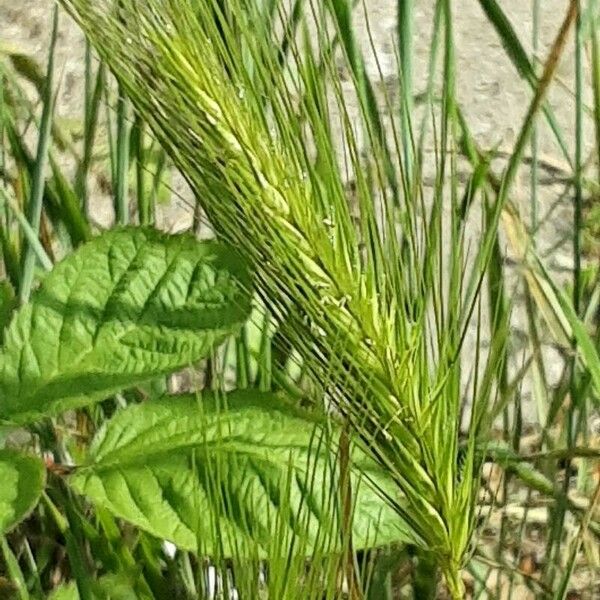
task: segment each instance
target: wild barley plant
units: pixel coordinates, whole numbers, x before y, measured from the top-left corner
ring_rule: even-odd
[[[441,110],[432,111],[441,135],[437,141],[439,156],[433,197],[427,197],[422,184],[420,161],[407,100],[396,106],[386,93],[381,103],[392,116],[386,119],[373,112],[373,90],[363,78],[360,59],[337,26],[350,19],[350,4],[337,0],[311,4],[314,26],[278,30],[278,24],[292,22],[281,5],[279,18],[258,18],[259,3],[173,0],[121,1],[61,0],[80,25],[189,184],[215,232],[245,256],[256,273],[258,295],[314,383],[313,399],[339,415],[368,451],[390,472],[398,489],[387,498],[412,529],[413,543],[440,568],[453,598],[464,596],[460,571],[466,560],[475,519],[479,469],[475,446],[485,422],[484,411],[493,403],[492,384],[501,364],[502,347],[484,356],[468,357],[475,366],[472,386],[461,386],[461,346],[478,304],[478,291],[485,267],[487,247],[466,251],[456,178],[450,187],[443,180],[453,165],[451,135],[456,123],[450,94],[443,88]],[[467,394],[471,406],[461,440],[461,408]],[[348,93],[359,100],[359,118],[349,115]],[[352,75],[350,88],[339,70],[340,59]],[[477,378],[483,372],[481,390]]]

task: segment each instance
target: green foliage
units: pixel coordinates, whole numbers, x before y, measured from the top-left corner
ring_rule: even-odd
[[[29,515],[37,503],[45,484],[45,467],[38,457],[30,456],[11,449],[0,449],[0,537]]]
[[[215,242],[199,243],[190,235],[167,236],[151,229],[118,229],[99,236],[60,263],[44,281],[28,303],[18,310],[5,334],[5,343],[1,354],[0,419],[22,422],[77,406],[83,406],[105,398],[116,392],[194,363],[209,353],[212,347],[240,328],[250,311],[250,278],[240,259],[228,249]]]
[[[8,281],[0,281],[0,343],[2,342],[5,328],[10,320],[13,311],[16,307],[17,304],[13,288]]]
[[[184,0],[61,0],[87,32],[83,112],[73,127],[55,112],[54,47],[57,43],[56,14],[46,69],[17,50],[0,48],[0,243],[5,281],[0,289],[0,328],[12,319],[0,358],[0,422],[27,424],[30,453],[51,452],[55,461],[42,504],[25,525],[1,539],[0,596],[7,576],[18,598],[41,598],[64,579],[58,598],[230,597],[311,600],[339,598],[346,586],[349,598],[436,597],[442,573],[454,598],[462,597],[464,569],[475,575],[473,597],[516,596],[515,581],[553,598],[566,595],[573,570],[596,562],[600,491],[590,494],[597,457],[587,430],[600,388],[597,276],[585,281],[584,253],[596,240],[591,209],[588,245],[581,247],[582,212],[589,190],[594,207],[600,138],[599,2],[571,0],[542,69],[540,0],[533,1],[532,56],[509,9],[496,0],[478,2],[518,74],[534,92],[503,172],[495,173],[503,154],[479,146],[456,95],[454,3],[435,0],[426,92],[414,95],[423,79],[413,63],[415,2],[397,1],[396,74],[384,81],[370,75],[380,56],[368,56],[351,0],[207,0],[201,3]],[[94,238],[95,184],[111,197],[116,223],[158,224],[175,164],[194,192],[194,231],[205,217],[222,243],[198,244],[191,235],[170,237],[148,229],[121,229]],[[543,220],[538,188],[547,174],[575,196],[573,284],[564,291],[548,270],[535,239]],[[563,53],[575,28],[574,153],[546,97]],[[34,456],[2,451],[11,527],[32,510],[14,512],[28,469],[44,469]],[[541,514],[548,524],[543,572],[528,579],[522,574],[519,541]],[[541,428],[534,449],[522,447],[521,384],[532,372]],[[512,332],[510,299],[526,295],[529,337],[516,375],[511,360],[522,341]],[[170,372],[191,365],[202,390],[187,396],[164,396]],[[548,385],[543,345],[550,343],[567,356],[558,386]],[[479,470],[484,458],[503,472],[502,494],[482,493]],[[531,164],[530,222],[519,214],[517,175]],[[536,135],[549,127],[563,165],[541,155]],[[500,526],[497,540],[477,536],[476,520],[488,512]],[[584,105],[584,56],[590,57],[593,106]],[[595,155],[587,156],[586,119],[592,114],[596,126]],[[218,575],[218,590],[205,586],[207,556]],[[175,540],[180,549],[172,558],[162,548],[162,539]],[[462,348],[465,337],[476,337],[473,353]],[[43,483],[28,490],[33,507]],[[250,283],[254,283],[256,305],[250,314]],[[64,157],[75,166],[73,178],[64,168]],[[114,402],[91,406],[115,393]]]
[[[254,390],[227,395],[220,410],[218,400],[213,395],[168,397],[125,409],[105,424],[92,444],[88,460],[70,478],[71,485],[95,503],[158,537],[170,540],[181,548],[210,556],[237,557],[267,556],[278,551],[312,555],[317,545],[331,553],[341,551],[342,508],[333,500],[340,486],[339,464],[334,458],[340,430],[336,427],[326,433],[315,429],[321,421],[295,407],[283,397]],[[394,493],[393,481],[357,447],[351,456],[353,505],[352,535],[354,547],[360,549],[393,543],[415,541],[408,528],[389,503]],[[219,488],[213,489],[215,472],[219,474]]]
[[[91,583],[91,596],[90,600],[145,600],[148,596],[141,596],[135,590],[129,578],[124,574],[108,575],[101,578],[97,581]],[[80,600],[81,596],[78,590],[76,583],[74,582],[61,586],[48,596],[48,600]]]
[[[344,177],[324,114],[329,83],[332,87],[352,156],[359,156],[340,90],[328,77],[338,69],[330,55],[318,66],[309,51],[289,76],[298,78],[298,97],[275,66],[278,62],[277,46],[264,41],[270,34],[260,19],[245,18],[243,3],[228,3],[228,14],[215,29],[213,7],[166,0],[144,4],[123,0],[117,19],[109,2],[64,1],[157,137],[188,181],[219,236],[241,250],[256,274],[261,295],[281,329],[281,335],[298,353],[316,388],[329,395],[341,414],[359,433],[364,448],[387,470],[398,488],[394,497],[407,500],[394,505],[425,548],[436,548],[436,557],[460,594],[461,584],[457,575],[468,545],[474,519],[477,471],[472,446],[459,457],[460,365],[455,359],[461,340],[461,314],[467,321],[471,311],[458,294],[463,269],[459,225],[448,233],[452,276],[441,281],[435,276],[443,267],[437,244],[421,245],[415,239],[441,226],[443,194],[436,196],[429,224],[419,215],[420,199],[407,199],[401,207],[386,190],[390,160],[379,119],[361,121],[377,164],[366,170],[357,157],[352,164],[360,220],[352,220]],[[375,105],[360,59],[349,36],[342,36],[348,64],[358,78],[355,91],[365,115],[371,115]],[[319,23],[333,16],[347,35],[350,6],[345,2],[327,2],[317,7]],[[256,78],[240,55],[239,36],[251,51]],[[330,43],[324,31],[318,30],[316,55],[322,56]],[[314,146],[320,156],[314,163],[305,148]],[[478,434],[477,423],[469,432],[471,444]],[[476,283],[483,273],[477,269],[473,276]]]
[[[356,448],[350,457],[352,505],[349,509],[338,501],[342,487],[341,465],[335,458],[341,428],[291,404],[282,396],[248,390],[224,396],[169,396],[122,410],[102,427],[91,446],[88,459],[69,479],[71,486],[101,508],[185,549],[203,555],[233,558],[272,556],[276,539],[277,552],[311,556],[316,550],[339,554],[344,546],[343,532],[347,509],[355,513],[351,535],[356,549],[417,540],[389,502],[394,496],[394,482],[363,452]],[[15,313],[3,347],[2,415],[6,420],[29,421],[93,403],[113,393],[197,361],[239,328],[249,314],[251,279],[245,266],[231,250],[216,242],[199,242],[189,235],[168,236],[148,228],[119,228],[101,235],[77,249],[47,275],[30,301]],[[45,470],[39,459],[4,449],[0,457],[4,497],[0,497],[0,533],[15,525],[35,506],[44,486]],[[76,593],[72,585],[57,594]],[[72,533],[65,532],[74,548]]]

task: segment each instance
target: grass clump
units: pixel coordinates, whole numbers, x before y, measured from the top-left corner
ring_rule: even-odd
[[[584,19],[596,20],[593,2],[583,14],[578,2],[571,1],[545,61],[539,68],[528,57],[499,4],[481,0],[482,9],[504,42],[508,56],[534,92],[502,174],[491,171],[492,153],[478,147],[456,98],[454,17],[450,1],[436,1],[424,118],[417,118],[412,65],[413,4],[398,2],[398,101],[368,77],[348,1],[294,2],[135,0],[61,0],[88,38],[83,148],[72,187],[53,160],[52,52],[44,84],[37,156],[26,160],[14,120],[17,85],[7,74],[3,121],[12,161],[32,188],[21,197],[7,175],[3,245],[5,269],[24,307],[36,278],[35,263],[51,266],[55,244],[71,249],[90,237],[88,181],[92,173],[100,102],[115,100],[114,129],[108,122],[112,193],[116,223],[152,224],[166,155],[187,181],[195,198],[195,226],[205,220],[215,236],[242,257],[252,274],[253,312],[220,349],[185,345],[189,364],[202,359],[203,390],[223,393],[233,388],[286,393],[330,434],[326,441],[334,471],[322,481],[336,481],[320,500],[337,508],[309,550],[287,553],[286,521],[295,521],[299,540],[308,526],[284,499],[292,488],[312,489],[292,468],[278,484],[261,475],[277,532],[265,556],[252,508],[238,499],[228,461],[209,463],[204,445],[178,457],[186,485],[211,497],[206,519],[228,552],[210,551],[211,568],[219,570],[219,594],[278,598],[391,596],[390,575],[409,564],[414,597],[425,598],[441,593],[440,573],[451,598],[464,598],[467,570],[480,590],[490,591],[485,577],[491,561],[502,572],[513,525],[501,504],[501,536],[492,555],[479,542],[475,530],[486,509],[480,506],[482,466],[487,462],[502,466],[505,496],[514,482],[551,500],[546,567],[529,585],[564,597],[582,543],[597,532],[596,502],[583,468],[577,485],[592,499],[585,505],[574,501],[568,475],[561,486],[552,483],[559,471],[549,455],[565,451],[564,475],[577,455],[586,417],[600,390],[600,363],[593,317],[597,281],[583,294],[581,264],[576,260],[571,296],[552,281],[512,195],[529,146],[532,150],[533,225],[537,225],[536,127],[546,122],[572,167],[575,202],[574,250],[579,255],[582,228],[583,179],[581,78]],[[143,563],[136,593],[155,598],[167,590],[160,577],[169,572],[168,586],[192,597],[209,597],[202,541],[185,545],[175,561],[163,559],[154,537],[166,530],[134,513],[146,502],[135,455],[120,474],[138,478],[136,511],[98,493],[97,482],[74,487],[97,502],[94,525],[85,525],[87,505],[58,473],[39,517],[62,534],[79,594],[92,599],[95,593],[85,582],[88,574],[129,573],[138,559]],[[90,451],[78,449],[89,462],[128,406],[165,391],[163,373],[185,363],[178,355],[146,387],[126,374],[114,400],[76,412],[77,430],[87,440],[86,430],[99,430]],[[382,549],[361,546],[351,523],[360,521],[357,468],[405,527],[404,537]],[[546,96],[573,30],[577,50],[576,151],[572,160]],[[520,263],[532,340],[516,377],[508,370],[512,341],[501,229]],[[144,351],[185,352],[178,338],[152,339],[147,306],[120,288],[153,277],[141,267],[115,284],[124,307],[108,300],[101,317],[115,316],[129,327],[143,324]],[[519,388],[532,370],[537,379],[542,430],[538,458],[522,457]],[[547,325],[568,356],[563,381],[552,398],[545,388],[538,331]],[[147,300],[164,302],[169,311],[159,324],[168,335],[183,327],[179,310],[196,310],[181,299],[180,281],[168,287],[175,259]],[[61,464],[74,452],[72,439],[65,450],[55,422],[31,429]],[[221,522],[236,514],[258,546],[231,549]],[[9,545],[4,546],[5,559],[19,588],[46,587],[39,578],[27,583]],[[159,458],[153,480],[175,507],[179,487],[166,479]],[[121,544],[117,515],[139,526],[137,542]],[[161,149],[153,177],[147,178],[148,138]],[[426,187],[426,143],[435,149],[433,186]],[[107,250],[110,282],[122,250]],[[116,386],[93,390],[95,400],[115,393]],[[504,444],[491,440],[500,420],[504,429]],[[575,532],[563,540],[562,524],[575,521]],[[463,162],[470,168],[466,186],[458,176]],[[332,530],[341,538],[341,547],[327,545]],[[114,91],[105,81],[107,68],[117,79]],[[306,491],[309,514],[321,511]],[[527,527],[528,503],[515,530]],[[356,451],[380,474],[361,467]],[[91,47],[102,62],[93,74]],[[215,445],[230,443],[226,426]],[[301,591],[290,584],[291,578],[306,581]],[[83,461],[84,474],[100,466]],[[555,568],[567,556],[564,576]],[[590,32],[594,61],[599,49]],[[43,178],[49,161],[52,178]],[[473,355],[465,340],[474,338]],[[70,294],[85,299],[85,289]]]

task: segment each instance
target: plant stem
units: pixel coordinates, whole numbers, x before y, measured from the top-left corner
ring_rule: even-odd
[[[453,600],[463,600],[465,596],[465,589],[460,572],[460,568],[456,565],[450,564],[444,571],[444,576],[450,595]]]
[[[127,200],[128,186],[129,156],[129,128],[127,124],[127,109],[128,103],[123,90],[119,85],[118,103],[117,106],[117,137],[116,160],[116,182],[114,182],[115,190],[115,208],[117,223],[121,225],[126,225],[129,221],[129,212]]]
[[[350,474],[351,469],[350,462],[350,448],[349,425],[347,422],[340,433],[339,450],[340,478],[340,490],[342,509],[342,531],[347,540],[343,545],[342,572],[346,580],[348,587],[348,598],[351,600],[360,600],[361,594],[354,567],[354,553],[352,537],[352,488]]]
[[[535,236],[538,225],[537,204],[538,180],[537,182],[538,170],[538,137],[537,116],[536,121],[532,129],[531,136],[531,150],[532,158],[530,183],[531,185],[531,192],[530,211],[531,209],[530,224],[532,246],[535,246]],[[532,30],[532,40],[533,52],[532,63],[534,70],[536,67],[537,55],[539,47],[539,17],[540,9],[539,0],[534,0],[532,19],[533,23]]]
[[[54,104],[53,95],[54,51],[57,37],[58,21],[58,7],[54,7],[53,24],[48,62],[46,75],[44,99],[35,166],[32,183],[30,199],[28,208],[29,222],[33,231],[38,234],[40,226],[45,181],[44,176],[51,136],[52,116]],[[33,282],[36,259],[36,251],[31,244],[26,244],[25,256],[19,297],[22,303],[28,300]]]
[[[402,140],[406,173],[409,183],[412,178],[412,143],[410,129],[411,118],[413,111],[413,91],[412,62],[413,44],[412,40],[413,30],[413,19],[414,0],[398,0],[397,5],[398,35],[399,42],[401,102],[401,114]]]
[[[0,539],[0,546],[8,574],[15,589],[19,600],[29,600],[30,598],[24,576],[17,559],[10,547],[6,539],[3,535]]]

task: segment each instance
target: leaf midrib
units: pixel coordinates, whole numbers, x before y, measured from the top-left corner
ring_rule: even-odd
[[[270,459],[268,454],[285,450],[292,454],[301,454],[305,456],[312,454],[305,444],[294,444],[284,443],[273,445],[260,446],[260,450],[253,452],[249,450],[253,445],[259,447],[253,440],[247,440],[240,444],[238,439],[232,438],[225,443],[217,441],[207,442],[200,442],[196,441],[151,451],[149,448],[139,447],[139,452],[131,453],[119,453],[108,460],[104,458],[97,462],[92,462],[93,458],[87,463],[77,467],[78,472],[91,471],[98,473],[108,470],[140,466],[146,466],[142,462],[147,463],[154,459],[158,462],[174,454],[182,455],[195,450],[208,452],[212,457],[216,451],[225,455],[236,454],[250,458],[255,458],[276,465],[280,465],[280,461]],[[297,461],[293,461],[294,468],[298,468]],[[322,452],[314,451],[319,456]],[[236,441],[239,445],[236,448]],[[240,447],[245,449],[240,451]]]

